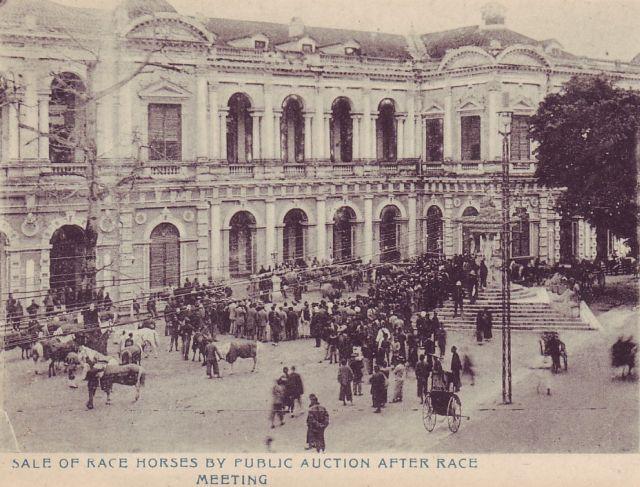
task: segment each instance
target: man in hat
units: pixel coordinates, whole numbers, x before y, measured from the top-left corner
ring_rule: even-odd
[[[458,316],[458,309],[460,309],[460,315],[463,316],[463,304],[464,292],[461,281],[457,281],[452,294],[452,298],[454,302],[454,318]]]
[[[310,405],[308,412],[307,423],[307,438],[306,436],[307,445],[306,449],[316,448],[317,452],[325,452],[325,443],[324,432],[329,424],[329,415],[326,409],[320,405],[317,397],[314,393],[309,395]]]
[[[455,392],[459,392],[461,385],[461,378],[462,364],[458,354],[456,346],[452,346],[451,350],[452,354],[451,363],[451,368],[452,380],[454,387]]]
[[[340,385],[339,400],[343,401],[343,405],[347,405],[346,401],[348,400],[353,405],[351,384],[354,378],[352,369],[347,365],[347,358],[343,358],[340,363],[337,379]]]

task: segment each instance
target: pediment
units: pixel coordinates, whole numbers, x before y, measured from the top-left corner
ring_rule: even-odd
[[[482,110],[483,108],[481,104],[478,101],[474,100],[470,100],[462,102],[461,103],[459,107],[458,110],[463,111],[478,110]]]
[[[535,108],[532,100],[528,98],[524,97],[523,97],[516,99],[515,103],[512,104],[511,107],[514,110],[534,110]]]
[[[190,98],[193,94],[181,86],[168,80],[161,80],[145,87],[138,93],[139,97],[144,98]]]
[[[159,41],[198,43],[207,43],[211,42],[211,35],[191,24],[178,19],[168,18],[154,18],[144,22],[140,23],[131,29],[127,34],[127,38],[132,39],[139,39]]]
[[[444,108],[439,105],[435,103],[431,103],[427,105],[428,109],[427,107],[423,112],[424,114],[429,115],[439,115],[444,113]]]

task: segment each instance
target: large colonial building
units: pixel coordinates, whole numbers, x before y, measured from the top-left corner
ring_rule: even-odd
[[[79,280],[89,181],[102,196],[98,243],[98,278],[115,299],[177,283],[179,279],[244,276],[264,265],[295,258],[386,260],[427,251],[449,255],[464,251],[495,252],[502,149],[499,112],[512,111],[510,169],[516,188],[511,206],[518,229],[511,245],[514,257],[537,257],[550,263],[569,257],[590,258],[596,254],[596,231],[582,220],[562,221],[552,208],[559,189],[542,188],[533,177],[536,163],[527,133],[529,117],[546,94],[558,90],[574,73],[615,75],[621,86],[640,88],[640,64],[593,60],[571,55],[555,40],[538,41],[507,29],[503,11],[495,4],[483,10],[481,25],[428,34],[399,35],[310,27],[297,18],[286,24],[182,16],[165,0],[125,0],[111,11],[71,8],[45,0],[0,0],[0,178],[4,188],[0,200],[0,280],[3,301],[7,292],[24,293]],[[87,162],[85,149],[96,141],[97,163]],[[97,110],[87,109],[86,99],[97,99]]]

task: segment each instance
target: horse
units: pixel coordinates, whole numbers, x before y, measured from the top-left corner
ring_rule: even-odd
[[[127,332],[123,330],[123,334],[120,339],[119,355],[125,347],[125,343],[130,333],[135,344],[140,346],[140,347],[145,354],[145,358],[149,357],[149,352],[147,351],[149,348],[153,351],[156,358],[158,357],[158,350],[159,344],[157,332],[158,331],[147,328],[142,328]]]
[[[21,359],[30,359],[32,348],[37,337],[37,327],[32,326],[28,329],[9,333],[4,337],[4,350],[7,351],[17,347],[21,348]]]
[[[79,344],[72,339],[63,341],[58,338],[53,339],[38,341],[33,348],[32,358],[35,365],[40,358],[44,361],[50,360],[48,368],[48,377],[56,376],[55,364],[64,362],[70,352],[78,352]],[[35,373],[38,374],[37,367]]]
[[[140,365],[132,364],[123,365],[97,364],[90,362],[90,368],[87,373],[88,391],[88,401],[86,404],[87,409],[94,409],[93,399],[99,385],[107,395],[106,405],[110,405],[110,395],[113,388],[113,384],[118,384],[130,386],[134,386],[136,390],[134,402],[139,400],[141,389],[145,384],[146,372]]]
[[[122,365],[132,364],[130,363],[141,365],[142,351],[142,346],[135,344],[123,348],[120,354],[120,360]]]
[[[225,359],[226,362],[230,364],[230,373],[233,373],[233,363],[239,358],[251,358],[253,361],[253,367],[251,371],[252,372],[256,371],[258,344],[260,342],[254,341],[231,341],[233,342],[221,343],[217,346],[220,353]]]
[[[76,379],[80,375],[76,373],[81,369],[80,379],[84,380],[88,371],[90,363],[101,363],[113,365],[118,365],[118,360],[114,357],[108,356],[101,353],[88,347],[81,345],[77,353],[73,352],[67,355],[66,361],[68,377],[70,382],[69,387],[76,388],[78,387]]]
[[[195,361],[196,352],[198,352],[198,361],[200,362],[204,354],[205,347],[212,341],[211,337],[205,333],[201,332],[196,332],[193,337],[191,346],[193,354],[192,361]]]

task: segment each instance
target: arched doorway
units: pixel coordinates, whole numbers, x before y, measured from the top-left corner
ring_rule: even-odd
[[[283,102],[283,112],[280,129],[281,137],[281,147],[282,161],[285,163],[300,163],[304,161],[304,128],[303,107],[302,100],[296,96],[290,96]]]
[[[305,241],[306,227],[308,222],[306,213],[299,209],[293,209],[288,211],[284,218],[283,239],[283,257],[284,261],[296,260],[305,258]]]
[[[332,115],[330,123],[331,151],[331,157],[332,161],[343,162],[352,162],[353,121],[351,115],[351,106],[348,98],[340,97],[333,102],[332,109]]]
[[[180,235],[178,229],[173,225],[169,223],[161,223],[152,230],[151,235],[149,267],[150,271],[150,289],[165,287],[169,286],[180,287]]]
[[[50,288],[58,288],[68,286],[75,290],[83,285],[84,271],[84,266],[87,255],[85,240],[84,230],[78,226],[74,225],[64,225],[54,232],[50,241],[51,246],[50,255]]]
[[[237,212],[230,220],[229,247],[229,270],[231,277],[240,277],[252,274],[255,270],[255,245],[256,221],[252,214],[245,211]]]
[[[51,86],[51,92],[49,106],[49,147],[49,158],[52,163],[70,163],[83,161],[83,154],[80,149],[85,132],[86,124],[83,96],[85,88],[83,83],[78,76],[72,73],[61,73],[54,77]]]
[[[443,217],[442,212],[438,206],[433,205],[427,210],[426,223],[426,232],[427,236],[426,249],[426,253],[434,255],[443,255]]]
[[[396,137],[395,104],[392,99],[383,99],[378,106],[378,117],[376,120],[376,129],[377,157],[379,161],[388,162],[395,161],[397,156]]]
[[[399,210],[396,206],[390,205],[383,208],[381,213],[380,230],[380,258],[381,262],[389,262],[398,261],[401,255],[400,246],[400,221],[401,215]]]
[[[252,148],[253,122],[251,114],[251,103],[247,95],[240,93],[233,94],[228,102],[229,112],[227,118],[227,159],[229,163],[243,163],[252,161]]]
[[[355,231],[356,215],[353,209],[345,206],[338,209],[334,217],[333,234],[333,257],[334,261],[339,262],[353,259],[355,254]]]
[[[474,232],[467,232],[463,231],[462,240],[462,254],[473,254],[480,253],[481,247],[481,237],[480,233]],[[473,206],[468,206],[470,207],[466,207],[462,214],[462,217],[476,217],[479,215],[479,211]]]

